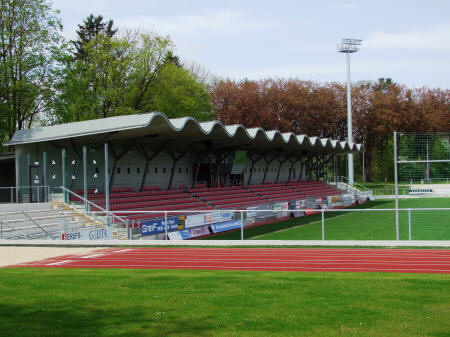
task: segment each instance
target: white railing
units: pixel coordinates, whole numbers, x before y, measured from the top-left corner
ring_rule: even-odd
[[[326,225],[327,221],[326,214],[339,213],[389,213],[393,216],[396,212],[407,215],[407,240],[413,240],[413,225],[414,213],[423,212],[449,212],[446,223],[439,224],[431,224],[431,226],[437,231],[434,238],[428,240],[443,240],[439,236],[443,233],[447,235],[444,240],[450,240],[450,208],[383,208],[355,209],[349,208],[345,209],[288,209],[282,210],[254,209],[250,210],[246,209],[220,210],[177,210],[129,211],[120,211],[121,214],[137,215],[138,214],[147,214],[150,216],[157,213],[164,213],[164,219],[163,223],[164,227],[163,236],[163,240],[168,240],[168,217],[172,214],[178,214],[182,213],[186,216],[193,214],[208,214],[220,212],[230,212],[234,213],[234,219],[241,220],[240,231],[241,240],[244,240],[245,228],[254,227],[253,216],[249,216],[249,213],[253,214],[258,213],[266,213],[274,215],[277,218],[289,217],[292,212],[303,213],[311,212],[321,215],[320,220],[312,221],[316,223],[320,222],[321,228],[321,240],[331,239],[326,237]],[[392,235],[395,235],[396,240],[400,240],[400,226],[395,226],[395,219],[392,217]],[[430,224],[422,224],[418,223],[416,226],[430,225]],[[153,220],[147,220],[148,222],[157,221],[156,219]],[[402,223],[402,227],[406,227],[406,223]],[[196,226],[198,227],[205,226],[205,224]],[[139,223],[139,227],[143,224]],[[442,233],[438,232],[442,229]],[[210,225],[217,223],[211,223]]]

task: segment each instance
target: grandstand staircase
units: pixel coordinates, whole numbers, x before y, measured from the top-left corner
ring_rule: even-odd
[[[83,224],[85,228],[103,228],[107,227],[106,220],[107,222],[107,216],[100,216],[94,217],[85,213],[84,206],[74,203],[69,204],[62,202],[53,202],[51,206],[62,211],[67,211],[72,212],[72,220]],[[112,227],[112,238],[115,240],[127,240],[127,236],[125,235],[123,229],[121,232],[116,228]]]

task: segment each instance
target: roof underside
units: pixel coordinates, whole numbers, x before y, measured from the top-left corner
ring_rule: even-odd
[[[153,112],[154,113],[121,116],[78,122],[57,125],[16,131],[11,140],[3,145],[19,145],[46,142],[63,142],[68,140],[85,145],[106,141],[115,142],[136,142],[158,144],[169,144],[176,148],[182,148],[198,142],[209,142],[210,146],[217,149],[224,148],[231,148],[247,150],[258,150],[262,152],[276,148],[286,152],[304,151],[310,153],[334,154],[362,151],[362,145],[343,142],[326,138],[310,137],[303,135],[296,135],[292,133],[282,133],[277,130],[266,131],[261,128],[246,128],[241,124],[225,126],[218,121],[205,122],[201,123],[191,117],[168,119],[163,113]]]

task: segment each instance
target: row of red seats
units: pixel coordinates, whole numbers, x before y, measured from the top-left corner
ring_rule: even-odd
[[[229,187],[215,187],[211,188],[205,187],[196,187],[189,190],[189,192],[195,193],[200,192],[216,192],[223,191],[238,190],[242,190],[242,187],[240,186],[231,186]]]
[[[184,192],[180,190],[165,190],[167,191],[159,190],[151,190],[153,191],[134,192],[114,193],[110,193],[110,199],[114,198],[129,197],[136,197],[150,195],[161,196],[175,194],[184,194]],[[93,195],[89,195],[89,199],[103,199],[105,198],[105,194],[91,194]]]
[[[139,212],[148,211],[156,211],[153,213],[138,213],[134,214],[126,213],[122,213],[122,216],[127,216],[131,220],[146,219],[163,217],[165,213],[155,208],[146,208],[142,209],[134,209],[133,211]],[[172,212],[168,213],[168,217],[179,215],[187,215],[191,214],[190,212],[186,213],[186,210],[192,211],[197,210],[201,211],[204,210],[214,210],[214,207],[208,206],[201,202],[196,202],[198,203],[194,203],[183,205],[183,209],[178,212]],[[177,211],[180,209],[177,207],[168,207],[163,210],[172,211]],[[118,214],[121,215],[120,211]]]
[[[136,197],[120,198],[114,198],[110,199],[110,205],[114,204],[123,203],[149,202],[150,201],[161,201],[169,203],[173,200],[177,200],[182,199],[189,198],[191,197],[185,194],[171,194],[169,195],[152,195]],[[95,202],[100,205],[104,205],[106,201],[102,200],[100,201]]]
[[[255,197],[246,197],[240,198],[228,199],[221,201],[216,201],[214,204],[217,206],[221,206],[229,204],[238,203],[242,203],[255,201],[266,202],[264,199],[258,196],[253,196]]]
[[[180,207],[185,204],[190,203],[198,202],[198,200],[192,199],[188,200],[184,199],[177,199],[173,200],[170,200],[170,204],[165,200],[146,202],[129,203],[121,204],[114,204],[109,207],[111,211],[132,209],[141,208],[153,207],[157,207],[161,208],[161,206],[167,207],[174,206]]]

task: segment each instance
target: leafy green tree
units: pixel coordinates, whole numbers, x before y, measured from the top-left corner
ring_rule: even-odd
[[[200,82],[187,70],[169,62],[161,69],[154,83],[150,89],[151,96],[149,98],[146,108],[149,111],[159,111],[165,113],[168,117],[173,118],[187,116],[191,116],[202,121],[213,118],[211,100],[209,92],[206,86]]]
[[[113,20],[103,21],[103,17],[101,15],[97,16],[90,14],[83,22],[80,26],[79,24],[77,32],[78,37],[77,41],[71,41],[76,49],[75,57],[82,60],[86,60],[88,53],[85,48],[87,44],[96,38],[99,34],[103,34],[107,37],[112,38],[117,32],[117,28],[113,28]]]
[[[54,78],[52,70],[58,67],[57,60],[63,41],[60,34],[62,27],[57,11],[52,11],[50,2],[46,0],[0,0],[0,131],[1,140],[9,139],[13,134],[17,130],[29,127],[36,121],[41,113],[47,109],[53,95],[53,88]]]
[[[89,41],[83,44],[84,58],[78,58],[75,47],[65,58],[65,66],[60,72],[60,81],[58,85],[59,94],[54,105],[55,118],[53,122],[65,122],[153,111],[161,111],[172,117],[178,117],[192,114],[200,119],[210,118],[212,107],[208,90],[206,85],[198,81],[190,72],[183,68],[180,60],[173,52],[173,43],[167,38],[150,33],[143,33],[135,31],[127,31],[113,36],[100,32]]]

